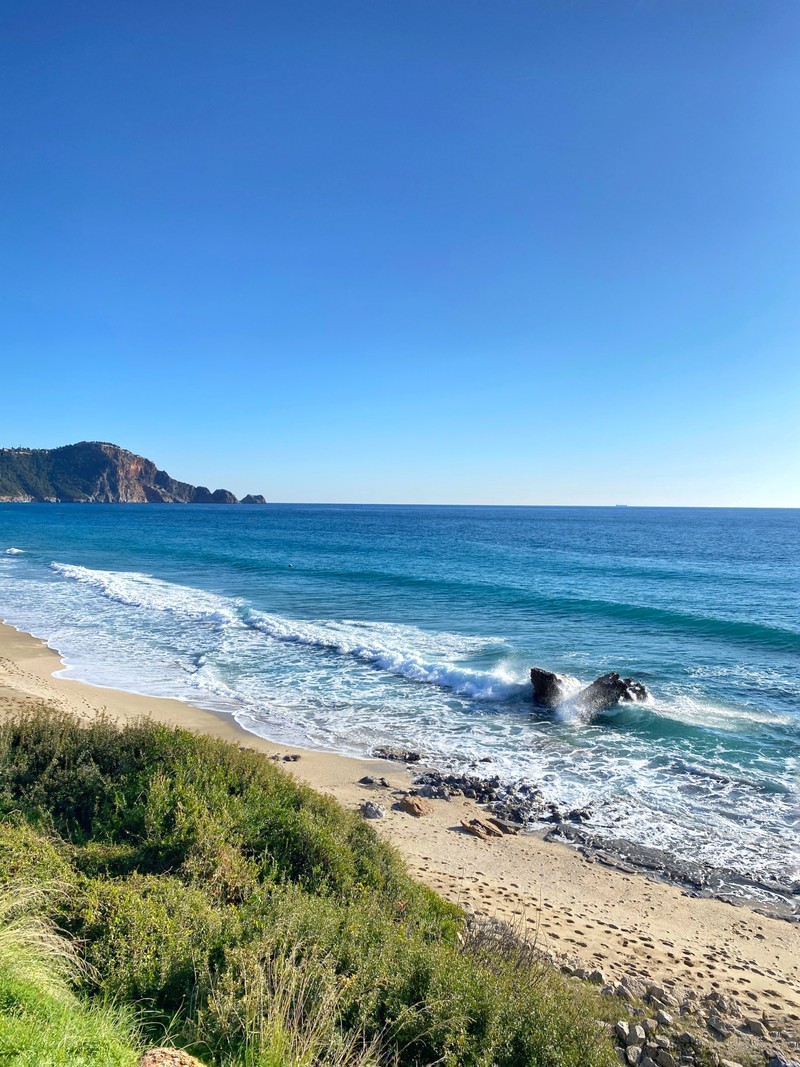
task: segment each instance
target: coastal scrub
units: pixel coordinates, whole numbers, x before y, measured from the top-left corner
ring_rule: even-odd
[[[439,1063],[456,1067],[608,1067],[617,1061],[609,1041],[597,1028],[598,1009],[590,993],[578,993],[523,943],[508,938],[498,944],[471,935],[460,910],[410,878],[398,854],[361,819],[292,779],[265,757],[233,745],[144,721],[122,729],[104,720],[83,728],[74,719],[41,708],[0,724],[0,879],[50,880],[56,887],[48,907],[53,918],[81,945],[86,968],[71,980],[88,1005],[112,1002],[137,1010],[146,1037],[158,1044],[165,1034],[209,1065],[394,1064],[410,1067]]]

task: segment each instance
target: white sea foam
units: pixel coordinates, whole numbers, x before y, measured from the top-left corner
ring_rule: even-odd
[[[479,671],[447,661],[488,643],[460,635],[442,633],[430,634],[414,627],[346,620],[297,620],[243,608],[240,601],[154,578],[144,573],[95,570],[75,565],[52,562],[51,569],[63,577],[89,587],[104,597],[123,605],[212,623],[221,628],[245,626],[279,642],[315,648],[369,664],[394,675],[444,688],[471,699],[493,701],[509,701],[529,693],[529,685],[503,670]],[[439,654],[446,662],[438,662],[430,656]]]
[[[181,616],[188,619],[201,620],[223,626],[236,622],[235,602],[204,591],[160,580],[140,572],[116,572],[90,569],[81,566],[52,562],[51,569],[62,576],[89,587],[106,598],[122,605]]]
[[[376,633],[374,628],[345,622],[327,621],[306,622],[284,618],[250,610],[244,617],[247,624],[276,640],[316,648],[371,664],[392,674],[449,689],[460,695],[480,700],[511,700],[527,691],[523,682],[501,671],[479,671],[451,663],[438,663],[402,645],[395,639],[403,634],[394,634],[386,627]]]
[[[25,550],[20,548],[14,547],[10,547],[6,549],[4,554],[9,555],[16,555],[23,554]]]

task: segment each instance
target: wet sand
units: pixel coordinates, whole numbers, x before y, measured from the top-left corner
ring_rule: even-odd
[[[461,797],[431,802],[432,812],[420,819],[391,807],[401,791],[409,788],[410,776],[404,765],[281,746],[247,733],[230,718],[167,699],[149,698],[52,676],[62,665],[57,654],[37,639],[0,624],[0,715],[43,702],[88,721],[103,713],[122,723],[143,716],[250,747],[271,756],[299,755],[297,762],[285,762],[286,770],[353,810],[368,798],[384,805],[388,815],[371,825],[402,852],[415,876],[447,897],[480,914],[513,921],[534,932],[542,949],[557,961],[603,972],[605,980],[615,984],[622,976],[643,977],[672,991],[680,1002],[691,989],[699,997],[717,991],[733,1001],[745,1019],[767,1017],[772,1028],[794,1034],[800,1023],[800,924],[767,917],[747,908],[685,895],[678,887],[588,861],[568,846],[545,842],[535,835],[508,836],[484,842],[464,832],[459,823],[477,814],[475,803]],[[386,778],[389,787],[360,785],[358,780],[367,775]]]

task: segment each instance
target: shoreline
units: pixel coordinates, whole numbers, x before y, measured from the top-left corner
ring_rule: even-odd
[[[169,726],[179,726],[248,747],[274,758],[300,757],[283,765],[288,772],[352,810],[368,799],[379,801],[387,810],[386,818],[372,822],[377,832],[401,851],[414,877],[473,912],[527,926],[546,955],[578,972],[600,970],[612,986],[626,976],[662,984],[679,996],[688,989],[698,998],[717,992],[733,999],[746,1017],[782,1020],[778,1027],[794,1034],[800,1026],[800,925],[713,898],[691,896],[673,884],[599,862],[569,846],[545,841],[537,834],[507,836],[486,843],[461,831],[460,821],[478,814],[475,803],[460,796],[430,803],[431,813],[419,819],[390,806],[410,786],[411,776],[403,764],[284,745],[248,732],[231,716],[198,708],[174,699],[150,697],[55,676],[64,662],[44,641],[0,623],[0,714],[5,716],[43,702],[87,722],[103,713],[121,724],[145,716]],[[359,784],[364,776],[386,779],[388,786]]]

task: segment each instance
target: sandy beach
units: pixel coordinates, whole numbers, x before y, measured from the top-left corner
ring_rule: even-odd
[[[151,698],[54,677],[62,665],[57,653],[35,638],[0,625],[0,713],[7,715],[20,708],[43,702],[88,721],[103,713],[121,722],[144,716],[244,745],[278,758],[295,753],[300,759],[284,764],[289,772],[353,810],[365,799],[378,799],[387,809],[387,817],[372,824],[403,853],[414,875],[434,889],[478,913],[522,923],[536,932],[541,949],[558,961],[602,972],[606,982],[616,983],[624,976],[644,978],[671,991],[680,1003],[691,990],[697,1004],[710,993],[722,993],[746,1019],[767,1019],[771,1028],[795,1037],[800,1019],[800,926],[715,900],[689,897],[677,887],[587,861],[567,846],[545,842],[535,835],[508,836],[485,843],[461,831],[460,820],[476,814],[474,803],[463,798],[431,802],[432,813],[419,819],[393,808],[393,791],[407,789],[411,781],[404,765],[284,747],[247,733],[229,718],[168,699]],[[389,787],[362,786],[358,780],[367,775],[386,778]]]

